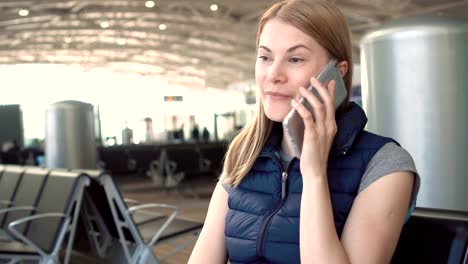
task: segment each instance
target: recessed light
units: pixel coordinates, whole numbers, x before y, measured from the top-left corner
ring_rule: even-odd
[[[105,21],[104,21],[100,23],[100,27],[103,28],[108,28],[110,26],[109,22]]]
[[[218,5],[216,4],[212,4],[210,7],[211,10],[213,11],[217,11],[218,9]]]
[[[22,10],[19,10],[18,14],[21,16],[28,16],[29,15],[29,11],[25,9],[20,9]]]
[[[145,5],[147,8],[151,8],[155,6],[155,2],[153,1],[147,1],[146,0]]]
[[[167,29],[167,25],[165,24],[160,24],[159,27],[160,30],[166,30]]]
[[[117,40],[117,44],[120,45],[125,45],[127,43],[125,39],[120,38],[118,39]]]
[[[70,41],[72,41],[70,37],[66,37],[64,40],[64,42],[68,44],[72,42]]]

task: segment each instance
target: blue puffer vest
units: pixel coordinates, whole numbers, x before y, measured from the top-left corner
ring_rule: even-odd
[[[299,222],[302,186],[302,178],[300,172],[298,159],[293,159],[287,168],[282,168],[280,160],[276,154],[279,149],[282,137],[281,123],[276,123],[265,146],[250,171],[236,189],[230,189],[228,203],[229,209],[226,219],[225,234],[229,259],[232,264],[249,263],[300,263],[299,236]],[[393,140],[363,131],[367,119],[363,111],[358,105],[351,103],[349,110],[337,116],[337,123],[338,129],[330,153],[328,165],[328,177],[336,229],[340,236],[358,190],[361,179],[371,158],[384,144]]]

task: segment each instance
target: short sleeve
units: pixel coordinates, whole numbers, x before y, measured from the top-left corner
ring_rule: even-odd
[[[359,192],[363,191],[367,187],[382,177],[391,173],[402,171],[409,171],[415,173],[415,178],[410,203],[410,209],[415,207],[416,200],[420,185],[420,177],[418,173],[414,162],[410,154],[403,148],[399,146],[394,142],[390,142],[381,147],[372,158],[361,180],[359,188]]]

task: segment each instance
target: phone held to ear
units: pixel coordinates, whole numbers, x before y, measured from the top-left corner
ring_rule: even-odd
[[[284,132],[285,130],[284,136],[289,148],[292,149],[293,154],[299,159],[302,151],[304,132],[305,128],[302,118],[297,111],[293,108],[288,114],[283,121]],[[321,84],[328,85],[329,81],[334,80],[335,82],[335,91],[334,106],[336,110],[346,98],[347,92],[345,84],[338,67],[338,62],[335,60],[331,60],[321,71],[316,78]],[[313,115],[313,107],[303,96],[298,102],[303,104]],[[310,91],[321,101],[322,101],[315,87],[314,88],[311,84],[308,89]]]

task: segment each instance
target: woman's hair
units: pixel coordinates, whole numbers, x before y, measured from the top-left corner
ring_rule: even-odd
[[[278,19],[297,28],[313,38],[322,46],[327,50],[329,56],[340,61],[348,61],[348,71],[343,77],[348,92],[348,96],[338,110],[339,111],[346,109],[349,103],[349,97],[351,86],[353,69],[352,64],[352,50],[350,34],[344,15],[341,12],[335,5],[326,0],[291,0],[280,2],[274,5],[264,13],[259,22],[257,37],[257,47],[261,34],[266,23],[273,19]],[[258,103],[260,108],[254,120],[245,126],[232,141],[226,154],[223,171],[225,178],[224,182],[234,187],[238,185],[251,168],[262,149],[270,133],[273,123],[265,114],[262,102]]]

